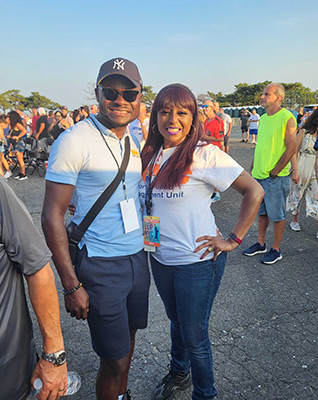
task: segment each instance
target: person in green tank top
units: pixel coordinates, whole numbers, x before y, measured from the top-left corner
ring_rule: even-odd
[[[258,242],[243,251],[243,255],[250,256],[266,253],[261,261],[266,264],[273,264],[282,259],[280,247],[286,222],[286,200],[290,184],[289,176],[290,160],[295,152],[296,144],[296,133],[297,123],[294,116],[289,111],[282,107],[282,103],[285,97],[285,91],[283,86],[278,83],[271,83],[264,90],[261,96],[261,105],[266,108],[266,113],[260,118],[257,144],[255,150],[254,159],[251,166],[250,171],[252,175],[262,186],[265,191],[265,196],[261,204],[258,214]],[[274,241],[271,249],[267,251],[265,242],[266,232],[270,221],[274,224]]]

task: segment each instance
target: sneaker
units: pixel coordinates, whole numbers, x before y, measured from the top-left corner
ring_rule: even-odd
[[[300,231],[301,229],[299,223],[297,222],[292,221],[290,224],[290,228],[294,231]]]
[[[165,400],[172,399],[175,392],[181,390],[185,390],[191,386],[191,380],[190,371],[186,374],[179,374],[171,370],[169,372],[162,380],[157,386],[153,398],[155,400]]]
[[[20,181],[28,179],[28,177],[27,176],[20,173],[14,178]]]
[[[219,192],[213,192],[213,194],[211,198],[211,202],[214,203],[221,200],[221,197]]]
[[[262,258],[261,262],[265,264],[273,264],[282,259],[282,257],[281,252],[276,250],[272,248],[271,248],[269,252]]]
[[[11,177],[12,176],[12,172],[11,171],[7,171],[4,173],[4,177],[7,179]]]
[[[251,144],[256,144],[256,141],[254,140],[252,140]]]
[[[244,138],[243,140],[242,138],[241,142],[245,142]]]
[[[131,400],[131,394],[130,390],[127,390],[123,395],[123,396],[122,400]]]
[[[248,248],[243,251],[243,255],[249,256],[253,256],[257,254],[262,254],[267,252],[266,247],[266,242],[263,246],[258,242]]]

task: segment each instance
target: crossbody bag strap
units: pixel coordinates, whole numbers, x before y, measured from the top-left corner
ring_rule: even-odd
[[[129,136],[126,136],[125,141],[125,150],[123,159],[117,174],[113,180],[110,184],[95,202],[84,218],[72,234],[70,239],[74,244],[78,244],[86,231],[95,218],[113,194],[117,188],[121,181],[126,171],[128,164],[130,156],[130,141]]]

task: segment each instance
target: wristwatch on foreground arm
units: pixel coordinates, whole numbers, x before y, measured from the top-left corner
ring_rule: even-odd
[[[231,239],[240,245],[242,242],[242,240],[236,236],[232,231],[229,235],[230,240]]]
[[[43,351],[42,354],[41,358],[44,360],[49,362],[56,366],[60,366],[64,364],[66,361],[66,354],[65,350],[60,350],[60,351],[53,353],[47,353]]]

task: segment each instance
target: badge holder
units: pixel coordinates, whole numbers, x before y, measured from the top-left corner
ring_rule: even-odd
[[[159,217],[149,216],[145,215],[143,219],[143,223],[144,243],[144,250],[148,252],[156,252],[157,248],[160,247],[160,219]]]

